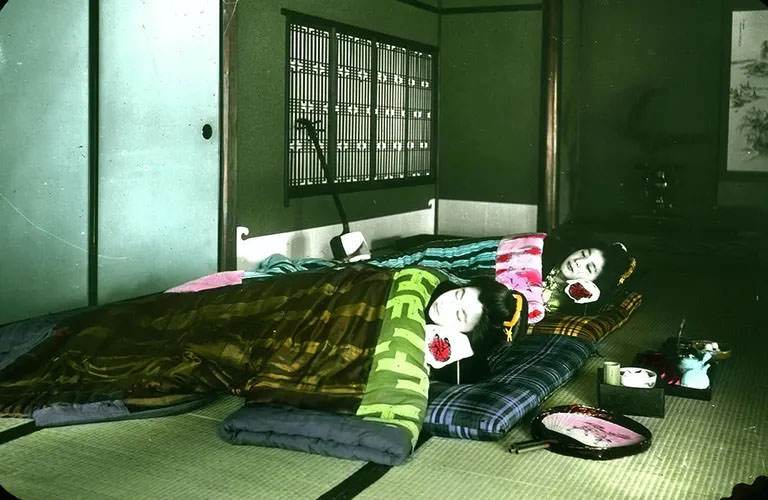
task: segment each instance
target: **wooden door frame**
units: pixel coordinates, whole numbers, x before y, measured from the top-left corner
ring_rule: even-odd
[[[237,8],[238,0],[221,0],[220,75],[220,93],[221,97],[220,118],[220,187],[218,267],[220,271],[235,269],[237,264],[236,225],[237,159],[237,97],[236,72],[237,50]]]
[[[220,0],[220,106],[219,119],[220,141],[220,190],[218,236],[218,270],[231,270],[236,266],[236,233],[235,208],[237,147],[236,124],[236,98],[235,63],[237,52],[237,21],[236,12],[237,0]],[[88,305],[97,305],[98,214],[98,126],[99,114],[98,110],[99,46],[99,4],[98,0],[89,0],[88,8],[89,22],[89,140],[88,245],[88,253],[89,257],[87,283]]]

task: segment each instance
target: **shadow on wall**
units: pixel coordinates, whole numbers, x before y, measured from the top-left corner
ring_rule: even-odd
[[[641,185],[635,192],[640,195],[640,212],[647,215],[664,216],[684,215],[700,209],[713,207],[716,203],[715,197],[718,166],[716,160],[716,130],[707,118],[709,110],[703,109],[697,95],[689,89],[677,86],[643,88],[629,111],[626,127],[629,136],[638,144],[642,151],[632,174]]]
[[[627,134],[641,144],[648,162],[663,161],[673,148],[706,145],[711,141],[711,130],[695,130],[699,127],[708,125],[701,120],[701,105],[688,89],[678,86],[644,88],[640,90],[628,113],[626,127]]]
[[[581,201],[586,215],[599,215],[613,212],[628,215],[657,216],[689,216],[715,206],[719,168],[718,157],[718,124],[712,122],[713,106],[702,106],[700,97],[696,92],[677,84],[660,86],[649,82],[630,89],[616,96],[615,107],[623,110],[617,118],[614,129],[603,128],[604,137],[590,141],[596,148],[587,156],[605,163],[585,170],[586,178],[580,180]]]
[[[294,231],[248,238],[250,231],[248,227],[237,226],[237,269],[248,270],[253,268],[260,262],[272,255],[278,254],[293,258],[313,257],[331,259],[331,253],[327,243],[336,233],[333,229],[337,226],[326,226],[327,231],[320,231],[313,235],[308,234],[311,230]],[[322,237],[327,232],[327,238]],[[341,230],[340,224],[337,231]]]

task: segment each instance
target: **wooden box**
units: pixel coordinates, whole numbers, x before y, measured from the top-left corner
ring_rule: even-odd
[[[599,367],[597,375],[597,391],[598,407],[620,414],[627,415],[658,417],[663,418],[665,413],[665,386],[659,386],[652,388],[636,388],[610,385],[603,382],[603,369]]]

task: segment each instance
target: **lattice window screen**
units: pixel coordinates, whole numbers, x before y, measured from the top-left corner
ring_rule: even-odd
[[[409,54],[409,74],[407,102],[407,111],[409,115],[407,134],[407,154],[406,159],[409,173],[414,176],[426,176],[431,174],[432,131],[433,67],[432,55],[414,51]]]
[[[371,101],[371,85],[372,73],[371,69],[372,49],[372,41],[356,37],[337,33],[338,68],[337,99],[336,107],[337,127],[336,176],[337,182],[360,182],[370,180]]]
[[[290,24],[290,38],[289,79],[290,95],[288,99],[289,131],[288,162],[290,186],[318,185],[326,183],[325,177],[309,136],[305,132],[297,130],[293,125],[297,119],[303,117],[316,122],[319,129],[327,129],[329,104],[329,47],[330,31],[292,24]],[[327,138],[321,135],[321,145],[327,152]]]
[[[288,20],[288,123],[287,188],[288,196],[300,196],[327,192],[329,188],[307,131],[295,130],[296,119],[306,118],[316,123],[323,152],[335,183],[340,190],[356,190],[433,182],[434,162],[432,153],[434,145],[433,109],[436,95],[433,82],[436,55],[421,48],[409,47],[406,41],[399,43],[378,40],[376,34],[365,36],[358,31],[351,33],[333,26],[312,26]]]

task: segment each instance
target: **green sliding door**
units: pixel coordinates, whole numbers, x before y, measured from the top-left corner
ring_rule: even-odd
[[[87,304],[88,218],[88,2],[81,0],[12,0],[0,12],[0,324],[52,311],[79,307]]]
[[[100,18],[99,99],[99,175],[98,236],[99,246],[98,293],[100,303],[158,291],[184,281],[216,271],[219,185],[219,0],[157,0],[145,1],[103,0],[99,2]],[[203,127],[210,125],[210,138],[203,137]]]

